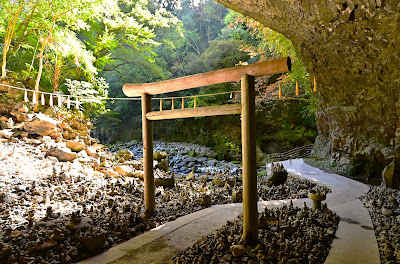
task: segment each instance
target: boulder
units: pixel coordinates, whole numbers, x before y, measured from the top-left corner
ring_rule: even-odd
[[[62,130],[66,131],[71,132],[73,131],[71,127],[67,124],[63,122],[59,124],[59,126]]]
[[[118,174],[119,173],[113,170],[107,170],[106,172],[108,176],[115,178],[119,178],[121,176]]]
[[[122,166],[117,166],[115,169],[116,172],[124,176],[130,177],[134,176],[133,171],[129,166],[125,165],[120,165]]]
[[[400,175],[399,167],[400,167],[397,163],[396,160],[394,160],[387,166],[386,166],[382,173],[382,180],[385,186],[389,188],[392,188],[399,189]]]
[[[96,157],[97,153],[96,154],[96,150],[91,147],[87,147],[85,150],[88,156],[92,157]]]
[[[138,179],[143,179],[144,177],[144,172],[141,170],[137,170],[133,173],[133,177],[140,178]]]
[[[117,159],[121,159],[122,162],[122,160],[125,161],[134,159],[134,155],[130,150],[126,149],[120,149],[117,154]]]
[[[166,152],[158,151],[160,152],[156,152],[153,156],[153,159],[159,162],[163,160],[164,159],[168,158],[168,154]]]
[[[194,181],[195,174],[193,169],[186,177],[186,180],[190,180]]]
[[[71,151],[75,152],[79,152],[85,149],[85,144],[83,142],[71,141],[67,141],[66,143],[66,147],[68,147]]]
[[[28,112],[28,108],[27,107],[23,102],[21,102],[17,103],[14,107],[14,110],[16,110],[21,113],[26,113]]]
[[[213,159],[212,160],[208,160],[206,163],[206,164],[208,167],[212,167],[216,166],[217,162],[217,160]]]
[[[198,200],[199,200],[199,201],[203,206],[208,207],[211,205],[211,197],[208,195],[202,195],[204,196],[200,196]]]
[[[246,254],[247,252],[247,250],[245,246],[243,245],[232,245],[230,248],[230,250],[233,256],[236,257],[240,257]]]
[[[0,88],[0,92],[8,92],[8,86],[5,85],[11,85],[6,81],[1,81]]]
[[[11,98],[14,99],[21,98],[24,92],[22,91],[24,90],[17,89],[10,87],[8,87],[8,91],[7,91]],[[21,88],[24,88],[24,85],[21,83],[16,83],[14,84],[11,85],[17,87]]]
[[[7,121],[0,121],[0,128],[3,129],[11,129],[13,127],[13,123],[12,119],[8,119]]]
[[[55,127],[55,125],[47,121],[33,121],[29,122],[25,122],[24,125],[24,130],[30,134],[37,134],[41,136],[49,136],[51,132]]]
[[[161,186],[170,188],[174,188],[174,182],[175,184],[174,178],[155,178],[155,186],[157,187]]]
[[[14,133],[10,130],[0,130],[0,138],[4,138],[9,139],[13,134]]]
[[[59,161],[64,162],[68,161],[72,161],[77,158],[77,155],[74,153],[67,152],[54,147],[52,147],[45,153],[45,157],[50,156],[56,157]]]
[[[17,121],[21,123],[26,121],[28,117],[27,114],[18,112],[16,115],[16,117]]]
[[[84,237],[79,240],[91,251],[95,251],[93,252],[100,250],[104,248],[108,235],[107,233],[101,233],[99,234],[93,235],[89,237]]]
[[[267,183],[269,186],[276,185],[284,184],[286,182],[288,174],[286,170],[283,166],[282,164],[273,164],[272,162],[271,167],[271,171],[270,175],[267,178]]]
[[[242,190],[233,190],[232,195],[233,199],[237,202],[240,202],[241,201],[243,196],[242,194]]]
[[[85,230],[89,228],[93,223],[90,217],[83,217],[77,216],[73,214],[70,218],[70,222],[67,224],[67,228],[71,230],[75,231],[79,229]]]
[[[63,138],[67,140],[74,140],[77,136],[77,134],[73,132],[64,131],[62,134]]]

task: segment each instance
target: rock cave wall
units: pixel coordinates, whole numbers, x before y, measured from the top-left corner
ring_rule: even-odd
[[[316,116],[319,135],[316,142],[316,150],[320,157],[329,158],[340,164],[358,164],[363,168],[373,168],[376,174],[396,156],[400,156],[400,108],[399,93],[400,71],[400,1],[396,0],[248,0],[216,0],[227,7],[258,20],[266,26],[283,34],[291,40],[299,52],[308,72],[317,78],[319,90],[319,108]]]

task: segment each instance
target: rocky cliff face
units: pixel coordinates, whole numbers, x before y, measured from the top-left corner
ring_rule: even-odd
[[[400,70],[400,2],[396,0],[316,0],[312,1],[300,0],[217,0],[227,7],[256,19],[272,29],[282,33],[291,40],[299,51],[309,73],[316,76],[319,88],[319,110],[316,116],[318,125],[319,135],[317,141],[317,151],[321,157],[329,157],[339,163],[349,163],[353,161],[365,168],[367,163],[378,172],[391,161],[396,155],[400,156],[400,124],[399,120],[400,110],[399,92]]]

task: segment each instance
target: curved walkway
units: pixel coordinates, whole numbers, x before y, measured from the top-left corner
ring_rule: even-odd
[[[323,172],[304,163],[302,159],[282,162],[288,171],[329,186],[333,192],[327,195],[327,206],[340,216],[339,226],[329,254],[325,263],[357,264],[355,263],[372,264],[380,263],[379,251],[370,217],[368,211],[363,205],[358,198],[369,190],[367,186],[356,181],[337,175]],[[225,205],[217,205],[179,218],[118,245],[99,255],[83,261],[81,263],[103,264],[107,263],[120,264],[127,263],[160,263],[167,262],[171,257],[184,250],[222,226],[229,220],[236,218],[242,211],[242,204],[229,204]],[[259,202],[258,207],[260,212],[265,207],[277,207],[290,202],[287,200]],[[305,202],[312,207],[311,199],[293,200],[294,205],[301,206]]]

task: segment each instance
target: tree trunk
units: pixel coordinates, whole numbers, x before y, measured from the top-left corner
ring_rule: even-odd
[[[39,65],[38,72],[35,84],[35,91],[39,92],[39,86],[43,68],[43,63],[44,51],[47,45],[47,43],[50,37],[50,35],[46,37],[45,37],[43,41],[42,42],[42,46],[39,55]],[[38,112],[39,102],[38,104],[39,93],[35,93],[34,96],[36,96],[35,105],[33,110],[35,111],[33,112]]]
[[[227,7],[258,20],[266,26],[283,34],[290,39],[299,52],[308,72],[318,80],[319,107],[316,116],[319,133],[316,144],[316,150],[321,157],[326,157],[340,164],[358,164],[371,169],[369,173],[380,174],[381,169],[391,161],[400,151],[400,98],[399,93],[400,71],[400,2],[393,0],[382,1],[374,0],[354,0],[340,1],[326,0],[304,1],[280,0],[216,0]]]
[[[1,77],[5,77],[6,75],[6,68],[7,54],[9,50],[11,43],[11,41],[14,36],[15,32],[15,28],[20,12],[21,11],[23,6],[21,5],[20,5],[15,13],[12,13],[9,9],[9,14],[7,26],[6,30],[6,34],[4,40],[3,54],[2,63],[2,73]]]

